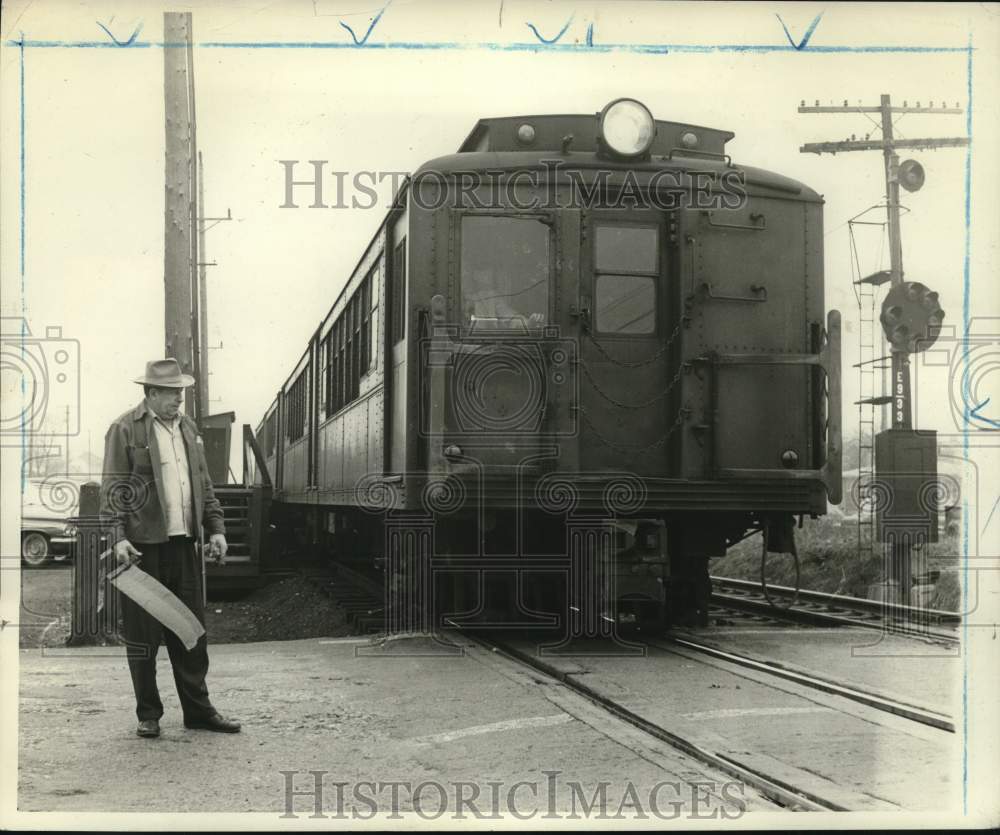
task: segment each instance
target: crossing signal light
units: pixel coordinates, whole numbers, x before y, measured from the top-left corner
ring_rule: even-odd
[[[904,281],[890,290],[883,303],[880,318],[884,333],[893,350],[908,353],[921,352],[930,347],[938,338],[945,315],[941,307],[938,294],[921,283]]]

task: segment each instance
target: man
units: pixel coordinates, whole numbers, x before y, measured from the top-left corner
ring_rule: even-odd
[[[222,510],[214,495],[201,440],[194,421],[179,412],[185,388],[195,384],[191,376],[182,374],[177,360],[170,358],[147,363],[145,375],[134,381],[144,386],[144,401],[112,422],[106,436],[100,513],[117,517],[110,537],[118,564],[140,563],[143,569],[176,594],[204,625],[202,564],[194,546],[202,524],[210,537],[211,556],[223,563],[227,549]],[[129,667],[136,697],[139,737],[159,737],[159,720],[164,712],[156,684],[156,656],[161,639],[166,643],[186,728],[238,733],[240,724],[220,716],[210,702],[205,680],[209,664],[205,634],[189,652],[180,639],[123,594],[122,612]]]

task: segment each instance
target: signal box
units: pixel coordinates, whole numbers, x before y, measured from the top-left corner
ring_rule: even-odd
[[[938,519],[941,488],[937,478],[937,455],[936,432],[924,430],[890,429],[877,434],[875,440],[875,464],[876,482],[880,487],[876,509],[878,537],[882,543],[893,537],[898,541],[905,535],[909,535],[911,544],[938,541]]]

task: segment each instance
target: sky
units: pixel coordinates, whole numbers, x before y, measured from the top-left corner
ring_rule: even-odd
[[[209,329],[212,411],[235,411],[237,423],[258,424],[383,217],[388,181],[374,210],[284,208],[284,169],[278,160],[327,160],[327,170],[411,172],[426,160],[455,151],[479,117],[539,113],[594,113],[619,95],[640,99],[656,117],[731,130],[736,135],[727,148],[736,162],[776,171],[804,182],[825,196],[826,303],[845,318],[845,402],[853,401],[857,317],[847,220],[883,200],[882,158],[877,152],[816,156],[798,152],[804,142],[860,137],[874,129],[866,116],[797,114],[799,100],[875,104],[882,92],[897,100],[969,104],[967,44],[973,39],[971,195],[970,313],[997,316],[999,304],[993,268],[997,245],[996,191],[997,103],[989,88],[996,76],[997,10],[979,6],[766,4],[561,3],[351,2],[291,0],[171,5],[172,10],[193,9],[198,142],[205,161],[206,214],[234,217],[207,232]],[[34,339],[57,326],[79,353],[79,433],[70,444],[75,456],[91,445],[98,455],[107,424],[142,395],[131,380],[163,351],[163,53],[160,3],[41,3],[5,6],[2,58],[3,132],[2,312],[7,328],[23,316]],[[903,241],[906,276],[939,291],[948,324],[961,325],[964,301],[966,152],[954,149],[911,153],[926,167],[927,185],[904,198]],[[935,395],[922,398],[917,417],[924,427],[958,431],[948,404],[949,372],[938,363],[936,370],[918,369],[916,386]],[[906,115],[895,126],[900,136],[965,136],[967,117]],[[857,262],[864,274],[888,266],[879,227],[863,227]],[[827,51],[840,46],[914,46],[956,47],[963,51],[914,54]],[[24,266],[20,275],[20,135],[22,84],[24,139]],[[286,42],[346,45],[364,40],[362,48],[251,48],[249,44]],[[712,44],[781,46],[783,51],[691,51]],[[979,403],[1000,386],[1000,373],[977,376]],[[857,418],[849,406],[843,415],[848,433]],[[86,47],[42,45],[55,42],[92,43]]]

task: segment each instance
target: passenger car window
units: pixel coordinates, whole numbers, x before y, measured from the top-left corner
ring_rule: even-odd
[[[550,262],[549,251],[549,228],[537,219],[508,217],[467,215],[461,221],[461,285],[463,320],[471,330],[521,329],[545,325],[548,315]]]

